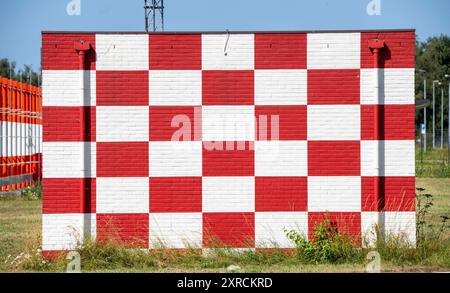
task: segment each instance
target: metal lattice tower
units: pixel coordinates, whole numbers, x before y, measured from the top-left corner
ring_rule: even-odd
[[[149,30],[149,16],[151,16],[152,24],[152,31],[155,32],[159,29],[164,32],[164,0],[144,0],[145,20],[145,29],[147,33]],[[151,3],[149,6],[149,2]]]

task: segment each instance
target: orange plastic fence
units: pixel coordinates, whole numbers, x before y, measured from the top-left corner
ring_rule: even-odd
[[[0,121],[1,125],[0,130],[1,143],[0,150],[0,186],[2,192],[23,188],[31,185],[35,185],[41,178],[42,172],[42,160],[41,149],[42,133],[41,129],[42,123],[42,101],[41,88],[5,78],[0,77]]]

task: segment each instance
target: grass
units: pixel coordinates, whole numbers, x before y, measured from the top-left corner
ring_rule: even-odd
[[[416,176],[426,178],[450,178],[450,169],[449,154],[447,149],[428,149],[427,152],[422,152],[422,149],[416,149]]]
[[[289,254],[276,250],[269,252],[249,252],[233,253],[216,249],[212,255],[203,256],[196,250],[181,252],[164,249],[149,253],[137,250],[129,250],[112,243],[99,245],[87,242],[81,250],[82,270],[93,272],[227,272],[227,267],[231,265],[239,266],[238,272],[364,272],[366,264],[365,257],[360,257],[353,260],[340,263],[308,263],[303,261],[294,253]],[[27,198],[9,198],[0,200],[0,271],[65,271],[67,260],[59,259],[49,263],[44,261],[37,250],[40,237],[41,225],[41,209],[42,201],[38,199],[31,200]],[[383,271],[396,272],[450,271],[450,233],[448,229],[437,248],[430,247],[426,256],[418,256],[410,250],[382,247],[378,249],[385,256],[382,261]],[[425,188],[427,193],[433,194],[434,205],[431,209],[430,222],[439,225],[440,215],[450,215],[450,178],[417,178],[416,186]],[[26,259],[24,252],[30,253],[30,259]],[[21,254],[17,261],[12,260]]]

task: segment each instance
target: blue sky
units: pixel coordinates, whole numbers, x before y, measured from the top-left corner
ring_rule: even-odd
[[[424,40],[429,37],[441,34],[450,35],[450,0],[381,0],[381,16],[369,16],[366,11],[366,6],[371,0],[223,0],[165,0],[166,31],[215,30],[298,30],[344,29],[415,28],[420,39]],[[77,16],[69,16],[66,12],[66,6],[72,0],[0,0],[2,9],[0,20],[0,58],[6,57],[17,62],[18,66],[30,63],[36,71],[40,65],[41,30],[69,30],[144,31],[143,0],[81,0],[81,14]]]

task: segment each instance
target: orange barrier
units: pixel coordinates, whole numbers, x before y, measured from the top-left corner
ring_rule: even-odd
[[[1,143],[0,150],[0,186],[2,192],[23,188],[35,184],[40,181],[42,173],[42,157],[41,153],[42,137],[42,101],[41,88],[24,83],[0,77],[0,121],[1,125],[0,130]]]

